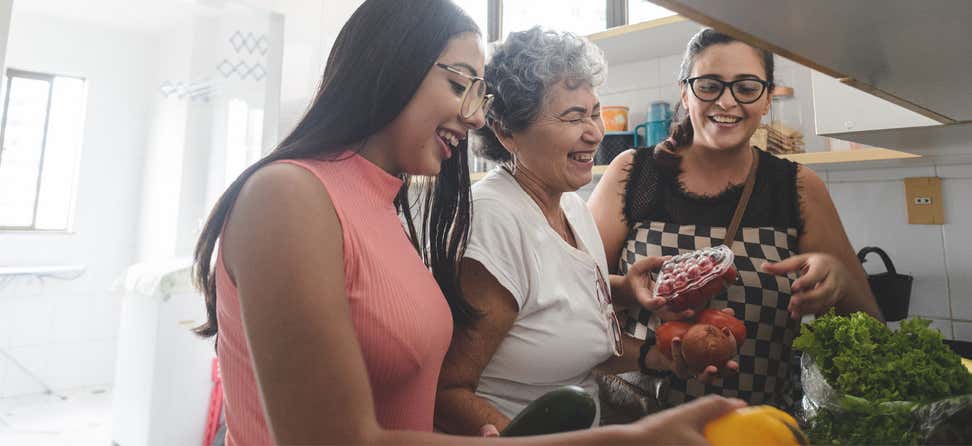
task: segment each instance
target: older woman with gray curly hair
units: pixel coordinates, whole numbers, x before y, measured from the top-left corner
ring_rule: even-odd
[[[547,392],[564,385],[578,385],[597,397],[593,368],[607,364],[613,372],[637,370],[638,343],[622,335],[614,308],[639,304],[654,309],[663,303],[651,296],[648,271],[661,265],[661,258],[646,259],[629,270],[628,275],[609,277],[603,245],[594,221],[582,198],[575,191],[592,181],[593,158],[605,133],[596,89],[605,79],[607,70],[602,51],[585,38],[538,28],[513,33],[496,48],[484,72],[494,99],[485,128],[479,132],[479,153],[502,164],[473,186],[473,221],[460,275],[463,294],[482,314],[472,328],[455,334],[440,375],[436,409],[436,426],[452,433],[475,434],[494,426],[501,431],[527,404]]]

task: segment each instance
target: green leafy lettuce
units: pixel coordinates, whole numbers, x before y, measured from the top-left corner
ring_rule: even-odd
[[[897,331],[891,331],[887,326],[864,313],[856,313],[846,317],[831,312],[804,326],[792,345],[812,357],[828,382],[837,392],[856,398],[852,413],[836,414],[826,409],[820,411],[809,427],[811,439],[815,444],[917,444],[920,440],[916,427],[917,423],[910,406],[878,405],[893,401],[906,401],[922,404],[954,396],[972,393],[972,376],[961,363],[959,356],[943,343],[942,335],[936,330],[929,328],[930,321],[918,318],[905,320]]]

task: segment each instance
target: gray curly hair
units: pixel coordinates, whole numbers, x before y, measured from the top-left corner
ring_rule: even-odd
[[[486,126],[476,131],[473,146],[480,155],[495,162],[504,162],[511,159],[511,155],[500,143],[493,131],[494,126],[505,134],[521,131],[532,124],[541,110],[550,87],[566,79],[570,88],[586,84],[595,87],[599,86],[606,80],[607,67],[602,50],[586,38],[571,33],[546,30],[538,26],[525,31],[510,33],[504,42],[493,47],[493,53],[485,68],[484,76],[488,84],[488,90],[495,98],[490,111],[486,118]]]

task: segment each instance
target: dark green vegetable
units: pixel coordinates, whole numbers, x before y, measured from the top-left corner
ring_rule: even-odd
[[[807,431],[811,444],[816,445],[915,445],[920,443],[921,436],[915,428],[915,420],[911,413],[907,411],[896,413],[864,412],[852,413],[843,412],[838,413],[823,408],[812,421]]]
[[[577,386],[566,386],[547,393],[532,402],[515,417],[501,434],[501,436],[524,436],[548,434],[572,431],[590,428],[594,421],[596,414],[596,403],[593,397],[583,389]]]
[[[962,365],[959,356],[943,343],[942,335],[936,330],[928,328],[930,321],[918,318],[903,321],[899,330],[893,332],[885,325],[864,313],[856,313],[848,317],[837,316],[832,312],[807,324],[792,344],[795,348],[811,355],[829,382],[838,392],[863,398],[874,402],[895,401],[927,402],[957,395],[972,393],[972,376]]]
[[[807,428],[813,444],[917,444],[923,440],[920,432],[925,421],[915,409],[920,405],[955,396],[972,393],[972,375],[961,364],[960,357],[945,345],[941,333],[929,327],[930,321],[918,318],[903,321],[899,330],[893,332],[880,322],[863,313],[856,313],[848,317],[836,316],[832,311],[804,326],[792,345],[812,357],[831,387],[844,396],[840,403],[842,409],[839,414],[825,408],[819,411]]]

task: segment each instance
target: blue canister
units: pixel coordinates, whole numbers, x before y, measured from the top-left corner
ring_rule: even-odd
[[[664,101],[657,101],[650,104],[649,119],[644,123],[639,125],[634,128],[634,147],[652,147],[668,137],[672,114],[670,104]]]
[[[660,121],[668,119],[670,120],[672,116],[671,108],[670,104],[664,101],[657,101],[650,104],[650,113],[648,121]]]

